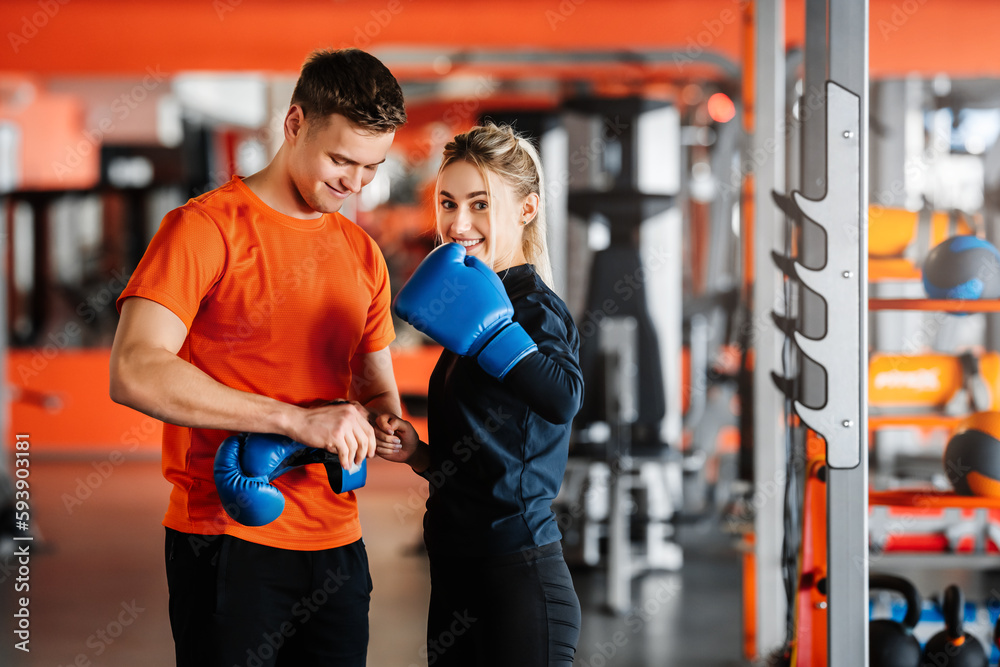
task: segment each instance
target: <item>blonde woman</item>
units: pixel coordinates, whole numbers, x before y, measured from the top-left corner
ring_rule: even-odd
[[[442,244],[428,256],[396,298],[396,313],[445,347],[429,381],[428,444],[422,443],[410,423],[385,413],[376,420],[377,453],[388,460],[407,463],[431,485],[423,526],[432,582],[426,649],[429,665],[571,666],[580,632],[580,607],[560,544],[561,535],[551,506],[565,472],[571,423],[582,402],[583,384],[578,361],[579,335],[565,304],[547,285],[551,278],[545,236],[543,175],[536,150],[508,127],[487,125],[459,135],[446,146],[435,189],[437,230]]]

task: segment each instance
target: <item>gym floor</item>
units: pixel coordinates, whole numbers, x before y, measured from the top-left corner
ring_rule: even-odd
[[[71,459],[34,457],[31,468],[31,518],[38,531],[29,566],[30,654],[13,650],[13,614],[4,611],[0,665],[136,667],[163,667],[174,664],[168,620],[161,520],[169,490],[155,459],[131,459],[102,466],[107,457],[96,456]],[[685,565],[679,573],[652,573],[635,582],[632,612],[616,618],[602,610],[603,575],[594,571],[574,571],[574,580],[584,608],[583,630],[575,665],[582,667],[620,666],[725,667],[747,664],[741,658],[741,562],[729,538],[708,529],[687,529],[680,539],[685,548]],[[422,650],[429,585],[426,558],[420,551],[421,481],[406,468],[376,460],[360,498],[361,516],[375,586],[370,614],[371,636],[368,664],[374,667],[405,667],[426,665]],[[16,572],[0,569],[0,601],[4,610],[12,610]]]

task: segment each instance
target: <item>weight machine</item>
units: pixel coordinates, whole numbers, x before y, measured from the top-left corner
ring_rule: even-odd
[[[588,233],[596,226],[606,234],[606,246],[593,253],[579,326],[582,340],[580,358],[587,389],[575,431],[567,472],[555,509],[561,520],[568,562],[606,568],[606,602],[611,611],[621,614],[630,609],[633,578],[652,570],[677,570],[683,562],[682,550],[674,541],[674,518],[682,502],[681,420],[682,296],[682,229],[676,199],[680,189],[680,126],[678,110],[668,102],[634,97],[619,99],[579,98],[566,103],[571,155],[575,147],[586,148],[588,170],[578,170],[570,159],[568,207]]]

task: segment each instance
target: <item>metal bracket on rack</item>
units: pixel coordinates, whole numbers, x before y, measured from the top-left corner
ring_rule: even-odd
[[[827,81],[827,192],[821,200],[808,199],[800,192],[793,192],[790,199],[802,216],[813,221],[827,231],[827,257],[837,258],[814,270],[795,260],[795,276],[805,287],[824,297],[827,304],[860,304],[858,239],[861,232],[854,222],[860,219],[858,182],[861,154],[859,139],[860,123],[860,98],[832,81]],[[827,464],[833,468],[854,468],[860,463],[859,430],[861,426],[860,389],[853,366],[859,362],[862,352],[858,336],[860,315],[857,306],[828,314],[825,334],[820,341],[807,336],[797,330],[793,332],[795,343],[802,352],[826,370],[826,400],[820,407],[810,406],[796,399],[794,408],[805,424],[824,438],[827,444]]]

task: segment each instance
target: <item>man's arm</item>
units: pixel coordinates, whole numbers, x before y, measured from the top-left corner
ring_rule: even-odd
[[[351,361],[352,380],[350,391],[350,398],[359,402],[374,416],[385,412],[401,415],[401,404],[393,370],[390,349],[387,347],[375,352],[356,355]]]
[[[141,297],[125,299],[111,354],[110,371],[110,397],[115,401],[166,422],[186,427],[270,433],[288,436],[304,444],[337,453],[344,468],[362,460],[375,448],[374,431],[357,407],[347,404],[305,409],[266,397],[234,389],[223,385],[177,355],[187,335],[187,329],[182,320],[165,306]]]
[[[429,467],[430,461],[428,446],[421,442],[409,424],[401,419],[401,403],[395,381],[390,351],[386,348],[374,353],[357,355],[352,363],[352,396],[370,411],[372,423],[386,435],[393,439],[393,445],[401,446],[393,425],[398,422],[406,427],[402,434],[414,442],[408,444],[411,451],[403,458],[387,453],[383,455],[387,460],[405,462],[411,466],[416,473],[422,473]],[[393,414],[396,418],[388,417]]]

